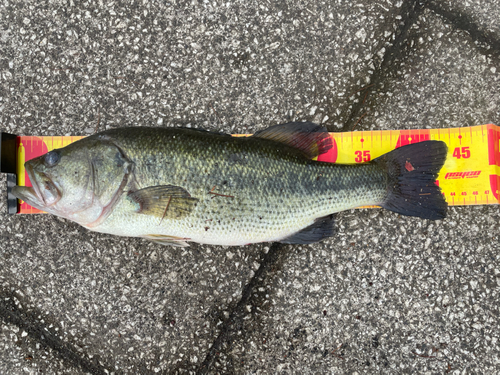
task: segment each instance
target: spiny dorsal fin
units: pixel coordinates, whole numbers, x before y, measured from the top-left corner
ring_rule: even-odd
[[[192,198],[186,190],[178,186],[168,185],[159,185],[145,188],[128,194],[128,197],[139,204],[138,213],[155,216],[164,219],[180,219],[186,217],[194,208],[198,199]]]
[[[331,137],[326,128],[310,122],[290,122],[290,123],[275,125],[263,130],[257,132],[252,136],[256,137],[263,138],[283,143],[300,150],[304,153],[311,159],[330,150],[333,145]]]

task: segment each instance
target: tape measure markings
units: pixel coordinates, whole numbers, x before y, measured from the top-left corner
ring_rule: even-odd
[[[398,130],[381,131],[376,130],[342,133],[331,133],[333,149],[317,158],[321,161],[353,164],[367,162],[398,147],[426,140],[441,140],[448,144],[448,156],[445,164],[439,174],[437,181],[449,205],[498,204],[500,199],[498,191],[500,187],[500,127],[490,124],[465,128]],[[51,136],[43,137],[26,136],[18,138],[18,185],[32,186],[24,168],[24,162],[47,152],[55,148],[60,148],[84,137],[78,136]],[[18,213],[36,213],[40,211],[21,201]]]

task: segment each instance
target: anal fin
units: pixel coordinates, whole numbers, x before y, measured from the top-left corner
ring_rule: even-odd
[[[279,241],[279,242],[289,244],[309,244],[317,242],[334,235],[334,215],[329,215],[324,217],[319,218],[311,225],[288,237]]]

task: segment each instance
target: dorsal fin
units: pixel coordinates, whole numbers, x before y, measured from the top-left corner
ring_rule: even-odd
[[[326,128],[322,126],[309,122],[290,122],[290,123],[275,125],[263,130],[257,132],[252,136],[280,142],[300,150],[308,157],[311,159],[330,150],[333,146],[332,140]]]

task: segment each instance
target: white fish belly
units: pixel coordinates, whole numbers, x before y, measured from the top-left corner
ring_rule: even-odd
[[[207,196],[209,204],[199,204],[188,217],[177,220],[167,219],[138,213],[127,201],[123,199],[109,217],[98,227],[92,229],[100,232],[130,237],[165,236],[175,237],[203,244],[238,246],[252,243],[278,241],[286,238],[313,224],[316,219],[334,213],[364,205],[370,205],[377,204],[383,198],[384,192],[379,189],[370,190],[355,189],[351,191],[337,192],[336,197],[326,195],[298,198],[288,201],[286,205],[271,207],[265,199],[260,204],[254,205],[247,210],[234,210],[221,215],[208,207],[213,205],[214,197]],[[217,197],[214,199],[227,199],[229,198]]]

